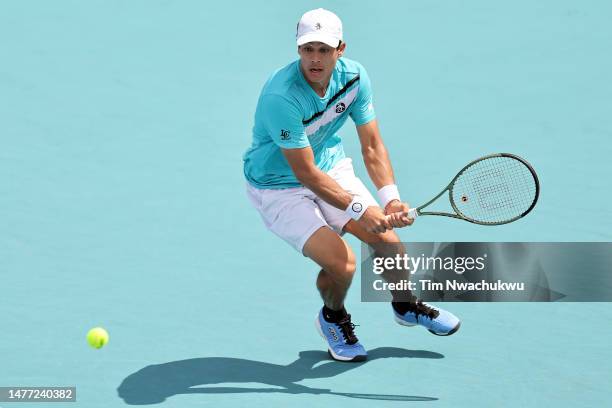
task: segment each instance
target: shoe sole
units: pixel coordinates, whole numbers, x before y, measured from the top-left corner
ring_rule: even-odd
[[[443,334],[440,334],[435,332],[431,330],[428,330],[433,334],[439,336],[449,336],[453,334],[458,331],[461,325],[461,322],[459,322],[456,326],[447,333]]]
[[[360,355],[348,360],[343,359],[339,359],[336,357],[334,357],[334,355],[328,347],[328,353],[331,358],[337,361],[344,362],[362,362],[367,360],[367,356]]]
[[[367,356],[359,355],[351,358],[340,356],[333,352],[333,350],[328,346],[328,353],[334,360],[344,362],[356,362],[365,361],[367,358]],[[317,331],[324,340],[328,344],[327,337],[323,334],[319,319],[318,314],[315,321],[315,324]]]
[[[440,336],[449,336],[453,334],[458,331],[461,325],[460,321],[456,326],[447,333],[438,333],[430,329],[427,329],[429,332],[435,335]],[[394,314],[394,318],[397,323],[403,326],[409,327],[413,327],[418,325],[417,324],[411,323],[409,323],[401,319]]]

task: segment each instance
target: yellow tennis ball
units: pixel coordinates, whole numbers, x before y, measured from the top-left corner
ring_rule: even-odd
[[[87,341],[91,347],[98,349],[102,347],[109,342],[109,335],[105,328],[97,327],[90,330],[87,334]]]

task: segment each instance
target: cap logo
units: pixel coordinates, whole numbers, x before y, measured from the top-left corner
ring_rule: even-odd
[[[317,22],[314,27],[315,27],[316,30],[320,30],[322,27],[320,23],[318,22]]]

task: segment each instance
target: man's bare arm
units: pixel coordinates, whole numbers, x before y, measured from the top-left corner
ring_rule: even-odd
[[[281,149],[284,155],[298,180],[306,187],[315,193],[319,197],[328,203],[341,210],[346,210],[353,200],[353,196],[343,189],[334,179],[324,172],[319,169],[315,164],[313,150],[309,147],[298,149]],[[369,232],[382,233],[391,228],[389,222],[380,208],[369,206],[358,220]]]
[[[283,152],[297,179],[305,186],[315,193],[320,198],[337,208],[342,210],[346,209],[352,200],[352,196],[347,192],[330,176],[316,167],[314,160],[314,155],[311,147],[307,147],[299,149],[282,149]]]
[[[376,119],[356,128],[360,139],[362,153],[365,165],[369,175],[378,190],[386,185],[395,184],[393,170],[388,155],[387,150],[382,140]]]
[[[394,174],[387,150],[382,140],[378,126],[377,121],[374,120],[366,124],[357,127],[364,162],[369,175],[372,181],[379,191],[383,187],[395,184]],[[394,227],[404,227],[412,224],[413,220],[407,217],[409,207],[407,203],[401,202],[398,198],[385,203],[381,203],[384,207],[384,211],[389,217],[390,224]]]

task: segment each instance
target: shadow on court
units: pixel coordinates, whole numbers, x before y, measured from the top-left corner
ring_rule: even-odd
[[[343,363],[330,360],[327,353],[322,351],[302,351],[297,360],[287,365],[281,365],[243,359],[219,357],[198,358],[148,366],[126,377],[118,388],[118,394],[127,404],[134,405],[158,404],[167,398],[179,394],[267,393],[330,395],[362,399],[408,401],[434,401],[435,397],[334,392],[328,389],[311,388],[295,383],[305,379],[328,378],[357,368],[366,363]],[[368,361],[384,358],[418,358],[441,359],[443,355],[435,352],[387,347],[382,347],[368,351]],[[280,388],[201,387],[197,386],[224,383],[260,383]]]

